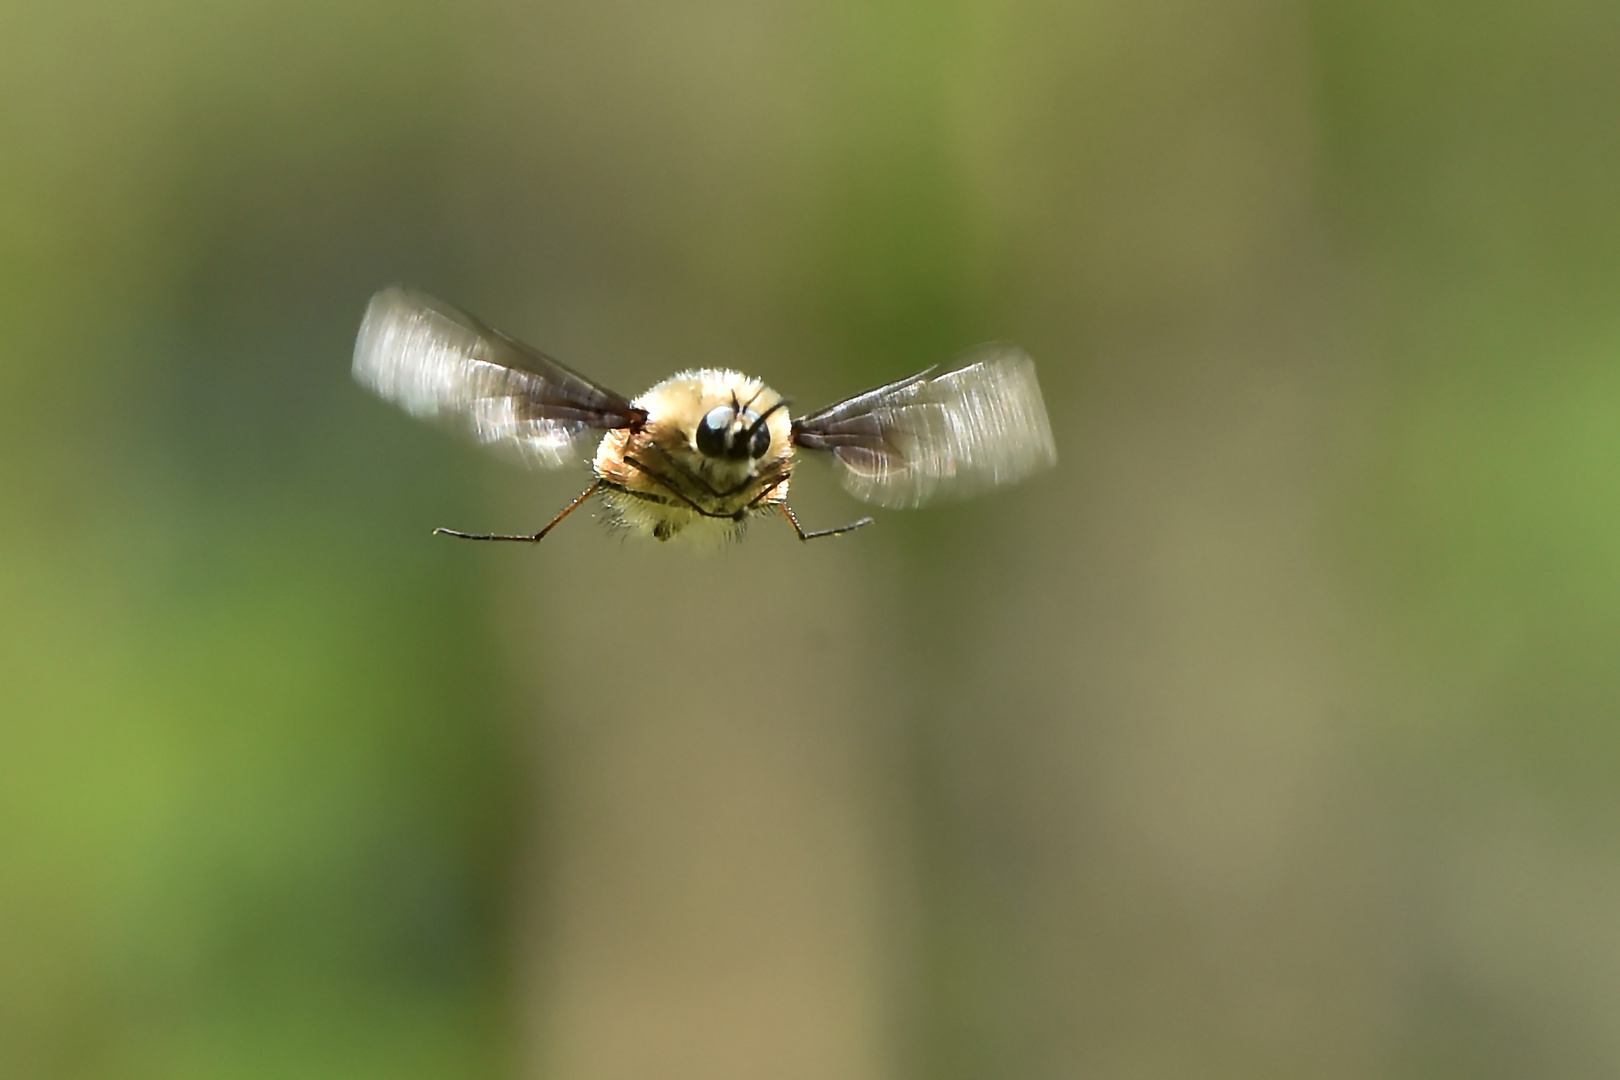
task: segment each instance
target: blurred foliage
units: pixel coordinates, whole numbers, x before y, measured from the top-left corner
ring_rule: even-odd
[[[371,289],[404,279],[467,305],[630,392],[696,357],[760,370],[814,404],[1001,336],[1030,346],[1064,430],[1065,477],[1048,498],[887,518],[864,580],[897,590],[895,692],[855,715],[899,713],[916,951],[891,992],[900,1072],[926,1076],[1291,1075],[1490,1076],[1612,1075],[1620,743],[1620,8],[1610,2],[1243,5],[1006,3],[656,6],[73,2],[0,8],[0,611],[0,1075],[15,1077],[482,1077],[519,1072],[525,1023],[514,950],[555,823],[532,820],[551,714],[526,691],[527,651],[503,638],[507,566],[425,538],[428,527],[486,518],[493,470],[357,394],[346,376],[352,330]],[[1204,880],[1199,814],[1243,820],[1245,773],[1196,773],[1219,791],[1168,826],[1166,869],[1142,851],[1127,795],[1093,797],[1164,745],[1205,745],[1165,717],[1231,669],[1260,701],[1295,675],[1332,719],[1333,791],[1247,908]],[[1260,759],[1304,728],[1248,729],[1216,721],[1223,749],[1251,736]],[[1281,371],[1278,437],[1246,389]],[[1290,651],[1302,637],[1328,641],[1321,671]],[[1304,634],[1287,603],[1319,587]]]

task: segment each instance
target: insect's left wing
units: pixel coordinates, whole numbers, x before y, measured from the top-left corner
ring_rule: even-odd
[[[948,369],[931,369],[832,406],[794,422],[794,440],[799,446],[833,453],[844,487],[861,500],[888,507],[914,507],[930,500],[971,496],[993,486],[1015,482],[1057,461],[1055,447],[1032,359],[1017,345],[995,342],[972,351]]]
[[[378,292],[369,303],[356,343],[352,368],[356,381],[415,416],[447,422],[466,431],[482,443],[511,452],[528,465],[554,469],[575,459],[575,443],[593,430],[630,427],[645,419],[645,414],[619,395],[596,384],[536,350],[498,332],[463,311],[397,284]]]

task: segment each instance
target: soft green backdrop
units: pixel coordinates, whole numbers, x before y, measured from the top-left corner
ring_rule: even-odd
[[[22,1078],[429,1077],[1610,1077],[1620,1071],[1620,5],[1592,0],[1521,3],[810,3],[0,2],[0,1076]],[[534,528],[583,478],[519,476],[362,395],[346,375],[351,338],[369,292],[398,279],[450,298],[630,394],[682,365],[741,366],[810,407],[1002,337],[1035,354],[1059,436],[1060,472],[974,504],[893,515],[841,541],[801,549],[781,527],[708,559],[621,543],[579,519],[537,551],[475,549],[427,536],[432,526]],[[797,503],[815,527],[859,512],[811,467]]]

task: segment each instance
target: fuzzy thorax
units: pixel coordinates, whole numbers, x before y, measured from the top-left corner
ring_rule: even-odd
[[[721,542],[739,536],[749,515],[774,509],[785,500],[792,463],[791,420],[780,396],[755,378],[727,370],[707,369],[683,372],[659,383],[631,402],[648,417],[638,429],[611,430],[602,438],[592,466],[604,486],[603,497],[619,526],[665,541],[679,534],[697,541]]]

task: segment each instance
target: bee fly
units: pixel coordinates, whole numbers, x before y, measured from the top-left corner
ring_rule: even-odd
[[[870,517],[833,529],[805,532],[786,502],[796,449],[830,452],[844,487],[858,499],[886,507],[912,507],[937,498],[966,496],[996,485],[1011,483],[1056,461],[1051,432],[1031,359],[1014,344],[983,345],[946,369],[933,368],[796,419],[788,413],[789,401],[753,377],[724,369],[681,371],[630,401],[449,305],[396,285],[372,297],[357,338],[352,373],[361,384],[415,416],[444,420],[538,468],[559,468],[574,458],[579,441],[603,431],[592,462],[594,481],[544,528],[531,535],[471,534],[440,528],[436,532],[471,540],[536,542],[593,495],[601,495],[615,525],[665,541],[677,536],[712,541],[738,538],[750,516],[780,512],[803,540],[842,534],[872,522]]]

